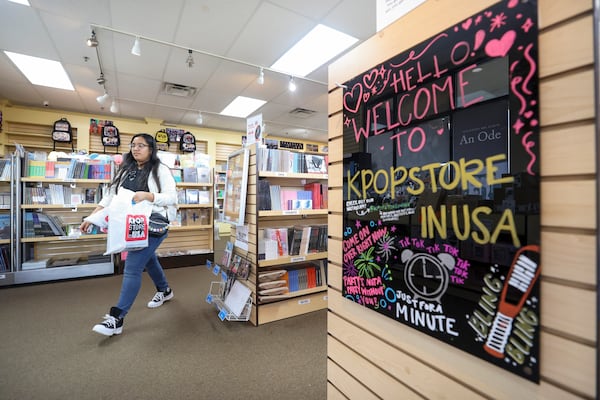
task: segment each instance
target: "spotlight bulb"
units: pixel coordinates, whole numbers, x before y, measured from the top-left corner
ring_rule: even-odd
[[[118,113],[119,111],[119,109],[117,101],[113,99],[112,103],[110,107],[110,111],[113,113]]]
[[[141,56],[141,47],[139,37],[136,37],[135,40],[134,44],[131,50],[132,55]]]
[[[104,92],[104,94],[100,96],[99,95],[96,99],[98,103],[103,104],[109,99],[109,96],[107,92]]]
[[[96,37],[95,31],[92,30],[92,32],[91,37],[87,39],[86,43],[88,47],[97,47],[98,45],[98,41]]]
[[[260,85],[263,85],[264,83],[264,70],[265,69],[261,68],[260,69],[259,75],[257,79],[257,83]]]
[[[289,91],[294,92],[296,91],[297,87],[296,85],[293,77],[291,77],[289,82],[289,86],[288,87]]]
[[[194,60],[192,54],[192,49],[188,50],[188,56],[186,60],[186,62],[189,68],[192,68],[194,64]]]

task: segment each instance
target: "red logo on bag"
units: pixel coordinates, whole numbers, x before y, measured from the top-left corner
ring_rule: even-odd
[[[125,241],[128,242],[147,240],[148,232],[148,223],[146,215],[127,215],[126,224],[126,234]]]

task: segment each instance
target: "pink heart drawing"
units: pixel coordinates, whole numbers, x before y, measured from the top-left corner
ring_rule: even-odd
[[[533,111],[528,111],[524,113],[524,116],[528,119],[530,119],[532,117],[533,113]]]
[[[485,49],[486,54],[490,57],[503,57],[507,54],[514,43],[516,36],[516,32],[512,30],[507,32],[503,35],[501,39],[492,39],[486,44]]]
[[[379,74],[377,69],[374,69],[368,74],[363,77],[363,82],[367,88],[372,88],[375,83],[377,79]]]
[[[364,93],[363,96],[363,101],[366,102],[368,101],[370,97],[370,93]]]
[[[519,1],[520,0],[510,0],[507,6],[509,8],[513,8],[518,5]]]
[[[484,30],[478,30],[475,35],[474,50],[477,50],[481,45],[482,44],[486,34]]]
[[[362,84],[356,83],[353,87],[351,91],[344,94],[343,98],[343,102],[344,108],[348,111],[352,113],[356,113],[360,107],[362,98],[363,92]]]
[[[472,18],[469,18],[469,19],[465,21],[462,23],[462,27],[465,31],[469,29],[472,23]]]
[[[386,148],[383,146],[381,146],[380,149],[382,151]]]
[[[444,132],[444,128],[441,128],[437,130],[437,133],[438,135],[442,135]]]

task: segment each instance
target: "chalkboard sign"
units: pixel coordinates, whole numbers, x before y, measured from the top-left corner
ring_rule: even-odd
[[[508,0],[491,6],[345,83],[343,98],[344,151],[343,220],[343,296],[351,300],[529,380],[539,383],[540,287],[539,126],[537,39],[537,1]]]
[[[245,218],[245,211],[247,188],[249,153],[248,149],[242,149],[229,154],[227,161],[226,180],[224,193],[223,210],[223,221],[235,225],[243,225]]]

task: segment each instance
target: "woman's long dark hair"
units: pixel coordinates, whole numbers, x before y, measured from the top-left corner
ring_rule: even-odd
[[[144,164],[143,173],[147,176],[151,173],[156,183],[157,183],[159,192],[161,191],[161,186],[158,174],[159,166],[161,162],[159,158],[158,158],[156,145],[154,137],[146,133],[138,133],[132,137],[130,144],[132,143],[135,138],[139,137],[143,138],[146,143],[151,149],[151,154],[149,160]],[[122,163],[118,171],[112,181],[110,185],[116,185],[117,192],[124,175],[137,168],[137,163],[130,150],[128,153],[124,154]]]

